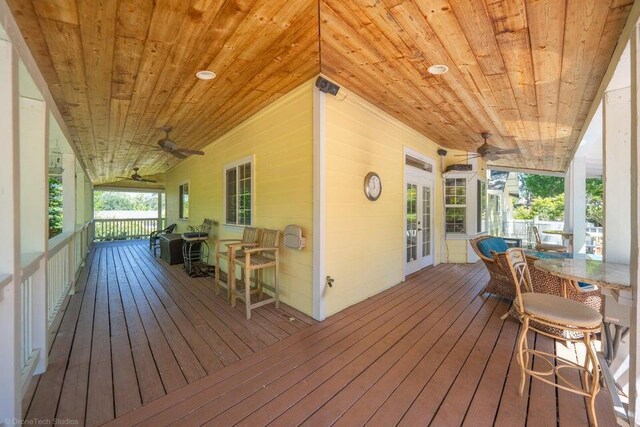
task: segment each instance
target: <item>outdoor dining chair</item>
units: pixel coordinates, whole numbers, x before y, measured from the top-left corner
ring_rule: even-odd
[[[165,228],[160,230],[156,230],[150,233],[149,244],[149,248],[154,251],[155,256],[155,250],[158,246],[159,242],[159,238],[161,234],[171,234],[175,229],[177,225],[174,223]]]
[[[538,229],[536,226],[532,226],[532,230],[536,241],[535,249],[538,251],[561,252],[567,252],[568,248],[566,246],[562,245],[548,243],[542,242],[540,234]]]
[[[600,366],[592,342],[602,326],[602,317],[599,312],[579,302],[558,296],[534,292],[524,249],[512,248],[507,251],[506,255],[515,288],[516,297],[512,303],[522,324],[517,343],[517,360],[521,371],[519,394],[523,395],[527,375],[563,390],[586,397],[591,424],[597,426],[595,407],[595,399],[600,387]],[[549,352],[528,348],[527,334],[530,330],[556,339],[539,325],[567,331],[570,336],[577,336],[581,338],[568,338],[564,341],[583,342],[586,348],[586,356],[582,365]],[[582,383],[570,382],[566,376],[567,369],[577,370],[581,375]],[[546,362],[544,368],[540,369],[529,368],[529,356],[533,356]]]

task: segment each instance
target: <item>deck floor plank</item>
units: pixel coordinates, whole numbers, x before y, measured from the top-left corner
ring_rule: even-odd
[[[215,425],[261,426],[266,425],[354,426],[363,425],[506,426],[582,424],[586,419],[584,398],[560,392],[535,380],[527,382],[524,397],[517,396],[520,374],[514,352],[519,326],[513,319],[500,320],[509,302],[480,293],[489,276],[481,264],[436,266],[408,276],[405,281],[319,322],[290,307],[260,307],[248,321],[241,306],[234,308],[214,292],[211,279],[189,277],[177,266],[169,266],[155,258],[146,248],[146,242],[119,242],[95,245],[80,276],[77,293],[69,298],[67,307],[53,326],[49,370],[32,384],[35,389],[25,418],[36,421],[66,418],[82,425]],[[580,350],[530,333],[529,345],[581,359]],[[605,391],[597,399],[598,420],[604,426],[616,419]]]
[[[211,279],[194,279],[186,275],[179,266],[169,266],[152,255],[145,242],[130,241],[95,244],[79,276],[75,294],[69,297],[67,305],[51,328],[51,346],[48,370],[33,381],[33,391],[24,402],[25,419],[35,422],[59,418],[77,421],[79,425],[99,425],[183,388],[189,383],[256,354],[255,350],[266,351],[271,344],[277,344],[294,333],[302,333],[308,326],[318,323],[282,303],[280,310],[270,310],[271,316],[279,322],[292,316],[297,320],[288,333],[278,327],[278,337],[271,333],[275,324],[259,316],[249,321],[213,292]],[[239,355],[225,342],[225,337],[232,337],[237,348],[242,348]],[[259,325],[258,321],[264,321],[268,326]]]

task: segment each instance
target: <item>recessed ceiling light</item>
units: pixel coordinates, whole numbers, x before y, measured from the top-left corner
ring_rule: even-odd
[[[215,78],[216,77],[216,73],[212,71],[206,70],[201,70],[203,71],[199,71],[196,73],[196,77],[202,80],[210,80]]]
[[[438,65],[433,65],[428,68],[428,72],[434,75],[438,75],[446,73],[449,69],[446,65],[436,64]]]

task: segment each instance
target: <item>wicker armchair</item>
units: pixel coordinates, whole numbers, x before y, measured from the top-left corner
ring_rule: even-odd
[[[563,291],[564,288],[562,279],[544,271],[537,269],[534,264],[539,258],[527,253],[526,258],[533,285],[533,290],[538,293],[543,293],[560,296],[564,296]],[[580,302],[602,313],[603,301],[600,290],[596,288],[586,288],[580,291],[573,286],[566,286],[566,298]],[[509,269],[505,253],[495,254],[502,268]]]
[[[505,269],[506,264],[502,264],[496,257],[495,252],[491,258],[485,256],[478,246],[479,243],[488,239],[494,238],[494,236],[485,235],[470,240],[470,244],[472,248],[483,262],[488,270],[490,276],[490,280],[481,293],[489,293],[510,299],[515,298],[515,291],[512,277],[508,268]]]

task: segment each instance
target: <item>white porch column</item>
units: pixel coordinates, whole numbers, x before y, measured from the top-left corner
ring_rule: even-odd
[[[573,232],[573,254],[586,253],[586,173],[585,158],[577,157],[572,161],[568,170],[565,176],[565,231]]]
[[[610,262],[629,264],[630,235],[629,230],[631,208],[630,204],[631,184],[629,177],[631,166],[630,162],[631,104],[631,87],[605,92],[603,103],[603,181],[604,185],[603,228],[604,237],[603,259]]]
[[[640,277],[640,150],[638,146],[640,138],[640,56],[638,50],[640,46],[640,31],[637,24],[631,36],[631,99],[630,154],[631,178],[629,182],[631,191],[630,196],[630,264],[632,295],[632,306],[630,323],[629,362],[629,407],[630,425],[635,426],[640,426],[640,398],[638,394],[640,390],[640,357],[638,353],[640,333],[640,311],[638,310],[639,292],[638,282]]]
[[[0,172],[0,234],[2,236],[2,249],[0,253],[0,275],[7,275],[11,277],[7,282],[0,280],[0,341],[4,344],[0,355],[0,419],[19,419],[21,412],[19,333],[19,303],[17,290],[20,283],[20,213],[19,209],[20,195],[18,104],[18,57],[0,26],[0,158],[4,159]]]
[[[62,232],[75,232],[76,224],[76,191],[77,187],[76,182],[76,162],[75,155],[71,153],[64,153],[62,156],[62,164],[63,168],[62,181],[63,213],[63,223]]]

